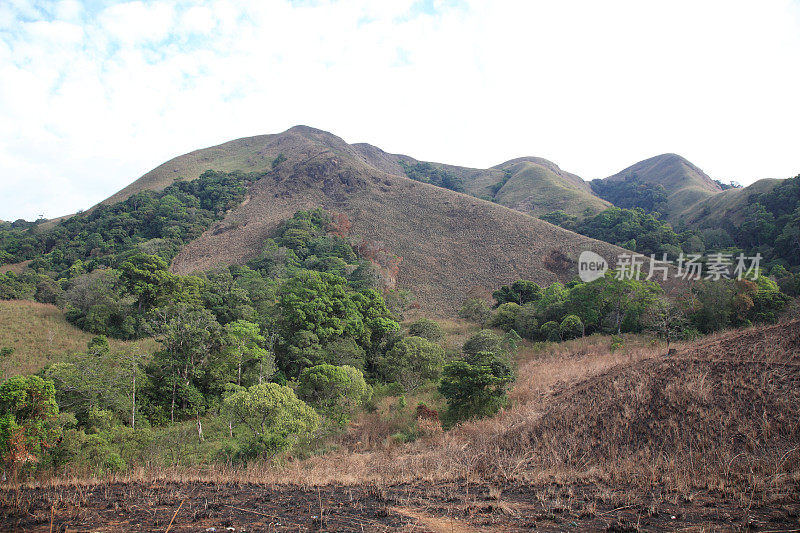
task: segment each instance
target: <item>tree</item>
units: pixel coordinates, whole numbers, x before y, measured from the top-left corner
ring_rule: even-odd
[[[445,334],[441,326],[436,322],[428,318],[422,318],[409,325],[409,335],[414,336],[421,337],[433,342],[439,343],[444,340]]]
[[[122,272],[121,279],[129,293],[138,297],[138,312],[145,312],[155,305],[164,294],[170,290],[174,276],[169,272],[167,263],[159,256],[137,253],[131,257],[120,266]]]
[[[521,307],[515,319],[514,326],[514,330],[522,337],[531,340],[535,340],[538,336],[539,331],[538,324],[538,319],[535,304],[533,303],[528,303]]]
[[[445,418],[449,425],[472,418],[480,418],[493,415],[507,402],[507,387],[514,380],[512,368],[491,352],[479,352],[464,359],[446,364],[438,391],[447,399],[448,406]]]
[[[166,394],[170,399],[170,421],[174,421],[176,407],[179,401],[184,409],[191,407],[193,415],[199,410],[203,397],[198,388],[203,368],[208,361],[214,345],[218,342],[219,326],[211,312],[206,309],[181,303],[175,305],[154,310],[151,314],[150,330],[161,344],[161,349],[154,356],[153,363],[164,376],[163,380],[156,381],[158,386],[169,386],[170,392]],[[163,400],[164,395],[158,392],[157,398]]]
[[[507,302],[500,305],[492,316],[488,323],[489,326],[499,328],[505,331],[509,331],[515,327],[516,319],[522,306],[514,302]]]
[[[521,305],[528,303],[537,301],[541,295],[541,287],[533,281],[525,280],[517,280],[510,286],[503,286],[499,289],[493,292],[492,296],[497,301],[497,305],[502,305],[503,303],[512,302]]]
[[[470,337],[464,344],[462,348],[463,353],[469,355],[476,355],[477,353],[484,352],[497,353],[502,350],[500,349],[501,338],[491,330],[481,330]]]
[[[279,304],[281,315],[280,320],[288,338],[298,331],[309,331],[315,334],[323,345],[336,337],[347,336],[358,339],[363,338],[365,331],[364,318],[359,311],[359,307],[348,290],[346,279],[330,274],[311,271],[304,271],[288,280],[281,289]]]
[[[52,381],[43,379],[37,376],[15,376],[0,384],[0,456],[12,472],[12,476],[16,477],[19,467],[30,462],[38,462],[44,450],[52,446],[58,437],[60,431],[55,422],[59,410],[55,398],[55,389]]]
[[[560,326],[558,322],[552,321],[548,321],[543,324],[540,328],[540,337],[546,341],[553,342],[560,342],[562,339],[560,333]]]
[[[224,336],[225,352],[236,366],[236,384],[242,386],[242,367],[252,365],[258,377],[258,383],[268,380],[275,373],[274,355],[262,347],[266,340],[261,334],[257,324],[243,320],[237,320],[224,326]]]
[[[372,389],[366,382],[361,371],[351,366],[338,366],[323,364],[305,369],[300,375],[299,384],[297,391],[300,398],[314,406],[340,426],[346,425],[356,410],[372,396]]]
[[[567,315],[561,323],[559,329],[562,340],[570,340],[584,335],[584,327],[580,318],[575,315]]]
[[[241,455],[246,459],[261,456],[266,459],[290,448],[298,439],[309,436],[319,427],[319,417],[313,409],[297,397],[291,388],[273,383],[266,383],[252,386],[246,389],[237,387],[232,394],[223,399],[222,414],[229,417],[237,427],[243,428],[248,435]]]
[[[413,390],[425,381],[438,379],[444,362],[445,355],[442,347],[423,338],[414,336],[404,338],[394,344],[390,350],[378,360],[378,371],[387,381],[400,383],[405,390]]]
[[[678,338],[689,323],[686,310],[671,299],[665,296],[662,296],[655,299],[653,303],[649,308],[645,318],[646,327],[660,338],[666,340],[668,350],[672,340]]]
[[[473,321],[483,327],[491,316],[491,309],[485,300],[478,298],[470,298],[465,301],[458,313],[459,317]]]

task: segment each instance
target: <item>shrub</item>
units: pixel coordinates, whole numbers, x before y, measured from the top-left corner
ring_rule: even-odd
[[[492,327],[497,327],[505,331],[509,331],[514,328],[516,320],[521,308],[519,304],[512,302],[508,302],[500,305],[490,319],[488,325]]]
[[[468,339],[463,346],[462,350],[465,355],[475,355],[481,352],[497,353],[501,351],[500,344],[502,339],[491,330],[481,330]]]
[[[560,330],[560,326],[558,322],[552,321],[548,321],[543,324],[540,328],[540,337],[544,340],[551,342],[561,342]]]
[[[520,308],[515,319],[514,328],[521,337],[531,340],[536,340],[539,335],[539,329],[535,304],[529,303]]]
[[[493,415],[507,403],[506,387],[513,381],[513,373],[510,367],[493,353],[487,352],[480,352],[463,360],[452,362],[445,366],[438,391],[447,399],[448,405],[444,423],[450,426],[460,421],[475,418],[480,418]]]
[[[477,323],[483,327],[491,316],[491,310],[487,302],[479,298],[470,298],[464,302],[458,313],[459,317],[467,319]]]

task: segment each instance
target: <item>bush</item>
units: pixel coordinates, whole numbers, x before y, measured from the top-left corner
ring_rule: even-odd
[[[521,337],[531,340],[537,340],[539,333],[536,308],[534,303],[529,303],[520,308],[515,320],[514,328]]]
[[[487,302],[479,298],[470,298],[464,302],[458,313],[459,317],[467,319],[477,323],[483,327],[491,316],[491,310]]]
[[[540,326],[540,336],[543,340],[551,342],[559,342],[562,340],[560,334],[560,326],[557,322],[553,321],[548,321]]]
[[[508,302],[500,305],[490,319],[488,323],[489,326],[499,328],[505,331],[509,331],[515,327],[516,320],[521,308],[519,304],[512,302]]]
[[[501,351],[500,344],[502,339],[491,330],[481,330],[468,339],[463,346],[462,350],[465,355],[475,355],[481,352],[499,353]]]

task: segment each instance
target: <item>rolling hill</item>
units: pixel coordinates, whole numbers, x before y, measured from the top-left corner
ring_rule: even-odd
[[[594,215],[610,207],[610,203],[594,195],[589,184],[576,175],[563,171],[556,164],[541,158],[527,157],[509,161],[493,168],[509,172],[509,178],[495,194],[495,201],[513,209],[536,216],[559,210],[580,217]]]
[[[744,188],[730,189],[718,193],[692,205],[682,213],[682,219],[688,228],[701,228],[718,227],[722,219],[738,226],[743,220],[744,209],[749,205],[750,198],[754,195],[769,192],[784,180],[778,179],[762,179]]]
[[[663,214],[671,221],[677,221],[687,209],[700,202],[721,192],[722,188],[700,169],[684,158],[676,154],[663,154],[639,162],[603,180],[617,182],[627,180],[634,177],[647,184],[663,186],[667,194],[667,203]]]
[[[364,145],[355,148],[329,133],[300,125],[281,134],[241,140],[176,158],[143,177],[113,198],[119,199],[136,190],[166,185],[172,178],[190,179],[207,168],[231,168],[232,161],[257,161],[262,169],[281,153],[287,159],[251,187],[248,199],[179,253],[172,265],[173,271],[183,274],[247,261],[259,254],[266,239],[272,236],[279,224],[298,210],[318,206],[347,215],[352,224],[351,235],[402,259],[396,281],[400,288],[411,289],[422,309],[450,315],[465,298],[466,291],[471,288],[487,291],[522,277],[545,284],[574,277],[575,260],[582,249],[591,249],[613,263],[619,249],[612,245],[581,236],[500,205],[389,173],[392,159],[376,162],[381,153],[366,158]]]

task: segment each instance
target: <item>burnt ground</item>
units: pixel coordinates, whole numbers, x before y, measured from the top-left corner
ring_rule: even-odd
[[[306,487],[287,485],[236,484],[204,482],[120,482],[103,484],[0,491],[0,530],[27,532],[107,532],[116,531],[177,532],[204,532],[405,531],[443,533],[490,531],[643,531],[664,530],[703,531],[800,531],[800,503],[795,494],[775,497],[767,507],[746,498],[732,501],[711,493],[694,493],[688,496],[661,492],[656,486],[649,492],[590,485],[540,485],[535,487],[517,483],[503,487],[457,483],[421,483],[380,487],[375,485]]]

